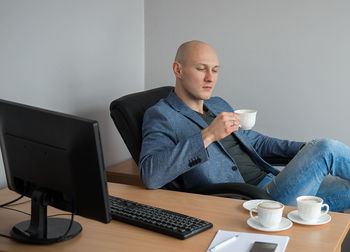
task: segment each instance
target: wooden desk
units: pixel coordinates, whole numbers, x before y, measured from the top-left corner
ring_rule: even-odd
[[[139,177],[139,170],[137,165],[133,159],[130,159],[115,165],[106,168],[107,181],[109,182],[125,184],[141,186],[144,187],[143,183]]]
[[[20,244],[0,236],[0,251],[98,251],[131,252],[138,251],[183,252],[187,251],[194,252],[205,252],[218,229],[256,233],[264,233],[250,228],[246,223],[250,213],[241,206],[244,201],[217,197],[162,190],[149,190],[139,187],[113,183],[109,183],[109,193],[113,195],[190,215],[210,221],[214,224],[213,228],[186,240],[180,240],[120,222],[116,221],[106,224],[76,216],[76,220],[83,226],[83,232],[71,240],[48,246],[28,245]],[[311,252],[328,251],[340,251],[341,244],[349,228],[350,215],[331,212],[332,220],[329,224],[317,226],[306,226],[295,224],[288,230],[268,234],[289,236],[290,240],[286,251]],[[5,209],[0,209],[0,233],[8,234],[13,225],[28,218],[26,215]],[[15,193],[3,188],[0,192],[0,204],[7,202],[19,196]],[[16,208],[29,212],[31,203],[17,206]],[[284,216],[290,211],[296,209],[292,207],[285,207]],[[61,212],[50,207],[49,214]]]

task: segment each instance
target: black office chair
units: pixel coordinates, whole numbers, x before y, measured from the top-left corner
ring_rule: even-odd
[[[113,101],[110,106],[110,114],[122,138],[136,163],[138,164],[142,141],[142,124],[144,112],[150,107],[157,103],[162,98],[167,97],[174,87],[169,86],[162,87],[131,94],[124,96]],[[271,197],[262,189],[249,184],[239,183],[221,183],[219,184],[215,184],[204,187],[191,189],[190,191],[185,191],[187,192],[226,197],[238,197],[242,199],[271,199]],[[163,189],[183,191],[182,180],[181,175],[178,178],[164,186]]]

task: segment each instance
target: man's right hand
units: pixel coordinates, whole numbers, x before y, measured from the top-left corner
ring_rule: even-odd
[[[232,112],[221,112],[212,122],[208,127],[202,130],[202,136],[204,143],[206,149],[212,142],[218,141],[224,138],[233,132],[238,131],[240,121],[238,115]]]

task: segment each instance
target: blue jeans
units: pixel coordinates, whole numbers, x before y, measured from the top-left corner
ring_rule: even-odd
[[[322,198],[329,206],[331,211],[342,211],[350,208],[350,148],[344,144],[335,140],[323,139],[318,140],[314,140],[306,144],[297,154],[276,177],[271,176],[267,178],[264,183],[260,185],[277,201],[281,202],[286,205],[296,206],[296,198],[301,195],[315,195]]]

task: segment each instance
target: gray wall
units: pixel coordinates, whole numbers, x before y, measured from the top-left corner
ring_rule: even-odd
[[[216,49],[222,66],[214,95],[222,96],[235,108],[258,108],[256,130],[271,136],[299,140],[309,140],[313,138],[328,137],[340,140],[350,145],[350,101],[349,97],[350,91],[350,14],[350,1],[342,0],[297,0],[291,1],[269,0],[225,0],[217,1],[205,0],[179,1],[147,0],[145,4],[145,85],[146,89],[167,84],[173,84],[175,80],[171,71],[172,62],[178,45],[185,41],[196,39],[206,41]]]
[[[116,1],[102,0],[0,0],[0,98],[6,99],[98,120],[100,126],[106,166],[128,159],[130,155],[126,148],[109,115],[109,103],[116,98],[131,92],[144,90],[144,0],[120,0]],[[0,181],[4,181],[2,163],[0,159]]]

